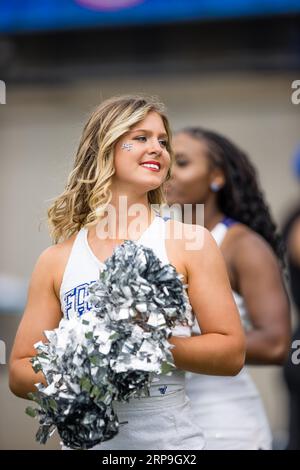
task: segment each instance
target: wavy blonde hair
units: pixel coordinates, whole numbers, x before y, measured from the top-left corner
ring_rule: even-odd
[[[171,144],[171,131],[164,105],[155,98],[138,95],[124,95],[110,98],[101,103],[94,111],[84,127],[72,170],[68,177],[66,187],[62,194],[55,198],[47,212],[50,234],[54,244],[66,239],[79,231],[81,227],[94,225],[103,215],[112,198],[112,194],[110,189],[112,178],[115,172],[114,163],[114,146],[119,139],[135,125],[144,119],[149,112],[157,112],[162,118],[168,137],[167,149],[173,162],[173,155]],[[160,206],[166,202],[162,186],[148,192],[148,204],[156,204]],[[166,180],[170,179],[170,169],[169,169]]]

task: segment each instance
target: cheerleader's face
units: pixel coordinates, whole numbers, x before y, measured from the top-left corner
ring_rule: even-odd
[[[215,175],[209,158],[207,154],[206,144],[184,133],[179,133],[173,137],[173,148],[175,156],[171,171],[171,177],[165,186],[167,201],[169,205],[176,204],[204,204],[212,194],[210,186],[214,179]]]
[[[137,192],[142,193],[155,189],[162,185],[167,175],[170,164],[170,155],[168,151],[168,138],[162,118],[157,112],[150,112],[144,120],[132,127],[130,131],[120,138],[115,147],[114,163],[115,169],[115,173],[113,177],[113,183],[118,184],[118,188],[127,188],[129,186]]]

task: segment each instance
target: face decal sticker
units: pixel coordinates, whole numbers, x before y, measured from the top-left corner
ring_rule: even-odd
[[[125,150],[130,151],[132,149],[133,145],[134,144],[128,143],[123,143],[121,147],[123,149],[127,149]]]

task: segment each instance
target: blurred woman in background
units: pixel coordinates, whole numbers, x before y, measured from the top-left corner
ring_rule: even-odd
[[[168,205],[175,204],[193,204],[193,223],[196,223],[196,204],[204,204],[205,227],[211,231],[225,258],[234,298],[236,302],[246,334],[247,342],[246,363],[251,364],[269,364],[280,365],[284,362],[289,348],[290,330],[289,304],[282,278],[283,253],[282,244],[258,183],[256,172],[246,155],[235,145],[226,138],[216,133],[200,128],[191,127],[180,131],[174,138],[175,161],[172,170],[172,176],[166,185]],[[204,430],[208,449],[270,449],[272,442],[269,426],[260,396],[247,370],[244,367],[236,377],[224,377],[187,373],[187,392],[190,397],[195,414]],[[194,332],[200,334],[199,326],[195,325]]]

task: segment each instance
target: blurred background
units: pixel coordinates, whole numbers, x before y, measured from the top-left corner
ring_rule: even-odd
[[[0,449],[58,449],[58,439],[54,436],[46,446],[37,445],[34,438],[37,422],[25,414],[26,401],[14,397],[8,389],[7,364],[15,334],[26,300],[28,282],[36,260],[42,250],[51,244],[47,229],[46,212],[50,200],[62,191],[72,163],[83,125],[91,110],[104,99],[116,94],[141,92],[158,96],[166,104],[173,130],[189,124],[211,128],[229,137],[247,151],[259,172],[261,183],[276,220],[281,225],[293,207],[299,203],[299,185],[291,162],[300,143],[300,104],[292,100],[293,82],[300,79],[300,1],[294,0],[63,0],[0,0],[0,93],[0,195],[2,219],[0,238],[1,252],[0,283]],[[280,367],[250,367],[264,401],[274,436],[274,448],[283,449],[287,440],[287,395]]]

